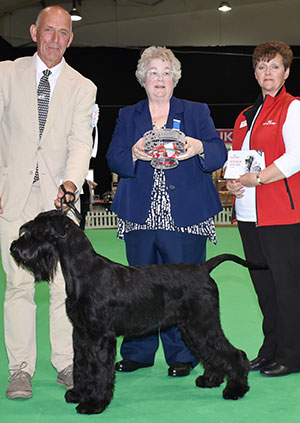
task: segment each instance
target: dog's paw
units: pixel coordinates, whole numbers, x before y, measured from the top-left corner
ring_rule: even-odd
[[[244,397],[244,396],[249,390],[250,389],[248,385],[245,385],[238,384],[234,385],[226,386],[226,387],[223,392],[223,397],[224,399],[237,400],[240,398]]]
[[[208,377],[204,375],[200,376],[196,379],[196,386],[199,387],[204,388],[208,388],[219,387],[223,382],[223,377],[216,377],[218,376],[211,377],[213,376]]]
[[[91,401],[87,401],[85,402],[81,402],[76,408],[77,413],[82,414],[89,414],[87,415],[95,414],[99,414],[103,412],[106,408],[108,404],[103,401],[97,401],[99,402]]]
[[[67,390],[65,394],[65,399],[67,403],[79,403],[80,401],[80,393],[74,389],[69,389],[71,390]]]

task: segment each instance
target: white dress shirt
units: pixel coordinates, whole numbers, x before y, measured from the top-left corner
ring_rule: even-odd
[[[37,88],[41,78],[43,75],[43,71],[47,69],[51,70],[51,75],[49,76],[50,92],[50,101],[52,96],[56,82],[60,74],[63,64],[65,60],[66,59],[62,58],[61,62],[57,65],[49,69],[46,65],[40,58],[37,53],[35,53],[36,61],[36,80]]]

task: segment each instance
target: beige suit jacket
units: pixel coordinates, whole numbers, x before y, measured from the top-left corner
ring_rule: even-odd
[[[24,207],[32,185],[35,168],[38,161],[43,205],[45,210],[53,209],[59,186],[63,181],[71,180],[80,190],[87,173],[91,154],[92,140],[92,115],[96,92],[96,86],[64,62],[50,102],[48,115],[43,134],[39,141],[39,135],[35,56],[0,63],[0,196],[3,209],[3,213],[0,217],[10,221],[17,219],[20,215]]]

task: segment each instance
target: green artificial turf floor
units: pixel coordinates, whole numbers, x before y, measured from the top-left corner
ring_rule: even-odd
[[[33,398],[29,400],[8,400],[5,396],[8,374],[3,332],[3,305],[5,282],[3,270],[0,265],[0,423],[59,423],[82,422],[123,423],[264,423],[300,422],[300,374],[294,374],[280,378],[266,378],[255,372],[250,373],[249,378],[250,390],[243,399],[236,401],[227,401],[222,398],[223,384],[220,388],[206,389],[197,388],[194,381],[202,371],[201,366],[197,366],[188,377],[180,378],[167,377],[167,368],[161,347],[157,353],[155,366],[132,373],[116,375],[115,394],[111,404],[101,415],[84,416],[76,414],[74,405],[65,403],[64,398],[64,388],[56,383],[56,372],[50,362],[48,310],[49,297],[47,283],[40,283],[36,288],[37,316],[37,343],[38,353],[36,373],[32,381],[33,387]],[[256,298],[247,270],[234,263],[225,262],[211,273],[220,290],[221,318],[224,333],[235,346],[244,350],[250,359],[255,357],[262,339],[261,324],[261,317]],[[116,231],[112,229],[94,230],[85,231],[97,252],[119,262],[126,264],[124,243],[116,238]],[[236,227],[217,228],[218,246],[208,244],[208,257],[227,252],[243,255],[240,239]]]

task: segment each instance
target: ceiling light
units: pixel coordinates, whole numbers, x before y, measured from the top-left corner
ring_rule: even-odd
[[[232,9],[229,3],[227,2],[221,2],[220,6],[218,8],[219,11],[226,12],[230,11]]]
[[[71,20],[74,21],[78,21],[82,20],[82,16],[81,15],[78,11],[76,7],[76,0],[73,0],[73,7],[71,11],[69,13],[71,16]]]

